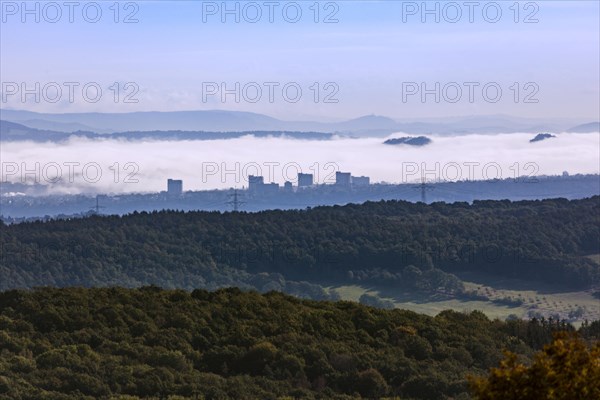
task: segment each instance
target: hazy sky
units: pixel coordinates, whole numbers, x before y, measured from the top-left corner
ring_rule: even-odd
[[[286,119],[333,119],[375,114],[399,118],[503,113],[531,117],[576,117],[591,121],[599,119],[600,55],[599,1],[586,1],[488,2],[426,2],[429,10],[439,9],[439,14],[423,14],[423,2],[381,1],[350,1],[320,2],[309,1],[287,2],[229,2],[224,6],[240,13],[223,15],[223,2],[183,1],[119,2],[77,2],[70,22],[70,9],[61,2],[27,2],[32,14],[25,14],[21,2],[1,1],[0,69],[3,93],[1,107],[50,112],[222,109],[259,112]],[[32,93],[21,99],[22,83],[40,94],[38,103]],[[72,101],[64,82],[76,82]],[[95,104],[95,82],[103,89]],[[87,84],[89,101],[85,100],[81,88]],[[222,99],[222,82],[230,92]],[[125,103],[127,94],[138,103]],[[422,88],[432,91],[422,99]],[[137,23],[123,23],[128,16]],[[97,19],[97,3],[102,13]]]

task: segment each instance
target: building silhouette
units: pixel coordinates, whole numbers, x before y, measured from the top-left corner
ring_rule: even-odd
[[[308,187],[313,185],[313,174],[298,173],[298,187]]]
[[[350,187],[351,185],[351,175],[350,173],[337,171],[336,174],[336,185],[343,187]]]
[[[183,189],[183,185],[182,180],[168,179],[167,184],[167,195],[170,197],[178,197],[182,195]]]
[[[264,185],[264,178],[263,176],[259,176],[249,175],[248,177],[249,187],[248,185],[248,190],[253,193],[261,193]]]
[[[370,178],[365,176],[359,176],[361,177],[353,176],[351,178],[351,182],[353,186],[369,186],[370,184]]]
[[[268,196],[273,196],[278,194],[279,190],[279,184],[275,183],[267,183],[269,184],[264,184],[262,187],[262,191],[261,193]]]

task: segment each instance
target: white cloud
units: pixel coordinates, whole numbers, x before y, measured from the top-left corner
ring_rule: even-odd
[[[141,141],[72,139],[65,143],[4,142],[1,147],[2,179],[14,182],[37,179],[42,183],[49,183],[57,174],[57,165],[62,177],[60,182],[51,184],[51,191],[55,193],[97,192],[101,193],[152,192],[165,190],[167,178],[183,179],[185,190],[198,190],[247,186],[247,174],[263,174],[266,181],[274,181],[281,184],[287,179],[294,179],[299,168],[304,173],[315,173],[317,182],[332,181],[335,170],[348,171],[355,175],[369,175],[372,181],[401,182],[420,180],[420,171],[427,170],[427,180],[459,178],[509,178],[532,173],[550,175],[560,174],[566,170],[570,173],[599,173],[600,134],[577,134],[561,133],[558,137],[535,143],[529,143],[534,133],[490,135],[468,135],[452,137],[431,137],[434,141],[425,147],[396,146],[384,145],[379,138],[352,139],[340,138],[329,141],[296,140],[283,138],[261,138],[247,137],[231,140],[197,141]],[[97,170],[103,175],[95,183]]]

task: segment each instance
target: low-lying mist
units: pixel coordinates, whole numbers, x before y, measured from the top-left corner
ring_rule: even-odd
[[[420,147],[405,145],[386,145],[383,138],[338,138],[327,141],[300,140],[284,138],[256,138],[251,136],[227,140],[193,141],[136,141],[105,139],[95,140],[74,137],[65,142],[34,143],[29,141],[3,142],[0,148],[0,157],[2,161],[2,182],[49,185],[46,192],[52,194],[156,192],[166,190],[167,178],[182,179],[184,190],[200,190],[248,187],[247,175],[263,175],[266,182],[284,183],[287,179],[295,183],[298,172],[313,173],[315,183],[334,183],[336,171],[351,172],[353,176],[369,176],[372,182],[402,183],[420,182],[423,176],[428,181],[448,181],[474,179],[499,179],[536,175],[558,175],[564,173],[599,173],[600,134],[561,133],[539,142],[529,143],[536,134],[528,133],[489,135],[477,134],[447,137],[428,135],[432,140],[430,144]],[[395,138],[409,135],[398,133],[388,137]]]

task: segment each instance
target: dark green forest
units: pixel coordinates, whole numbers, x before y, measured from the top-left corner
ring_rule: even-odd
[[[34,290],[13,290],[0,293],[0,399],[168,398],[229,399],[339,399],[397,397],[404,399],[469,399],[467,375],[482,376],[503,357],[502,350],[509,349],[529,361],[534,351],[551,341],[552,333],[561,330],[574,331],[570,325],[553,320],[509,321],[489,320],[482,312],[463,313],[445,311],[434,317],[401,310],[384,310],[353,303],[303,300],[276,292],[261,294],[233,288],[210,291],[165,290],[151,286],[137,289],[111,288],[41,288]],[[587,341],[600,339],[600,321],[583,324],[578,334]]]
[[[197,288],[214,289],[230,286],[254,289],[263,292],[275,290],[313,299],[336,299],[336,293],[326,291],[321,287],[342,284],[367,284],[390,289],[404,287],[433,291],[461,292],[461,283],[453,274],[462,271],[478,271],[504,278],[515,278],[579,289],[600,283],[600,266],[585,256],[600,253],[600,196],[581,200],[556,199],[537,201],[477,201],[469,203],[412,203],[401,201],[368,202],[360,205],[321,207],[306,210],[270,211],[255,213],[184,212],[172,211],[134,213],[126,216],[97,216],[81,219],[2,225],[0,237],[0,289],[27,288],[38,286],[114,286],[137,287],[147,285],[193,290]]]
[[[526,363],[559,331],[575,331],[575,327],[556,319],[492,321],[480,312],[462,313],[446,310],[433,317],[393,308],[393,304],[365,293],[358,303],[338,301],[337,292],[323,288],[343,284],[369,285],[392,291],[407,289],[469,296],[455,273],[480,271],[493,276],[549,283],[558,287],[583,289],[600,285],[600,266],[587,256],[600,253],[600,196],[582,200],[502,201],[430,204],[386,201],[294,211],[236,212],[229,213],[168,211],[0,225],[0,345],[0,399],[134,399],[138,398],[257,399],[357,399],[361,398],[442,399],[469,399],[468,376],[483,376],[503,358],[503,350],[511,350]],[[588,342],[600,339],[600,321],[584,322],[577,333]]]

